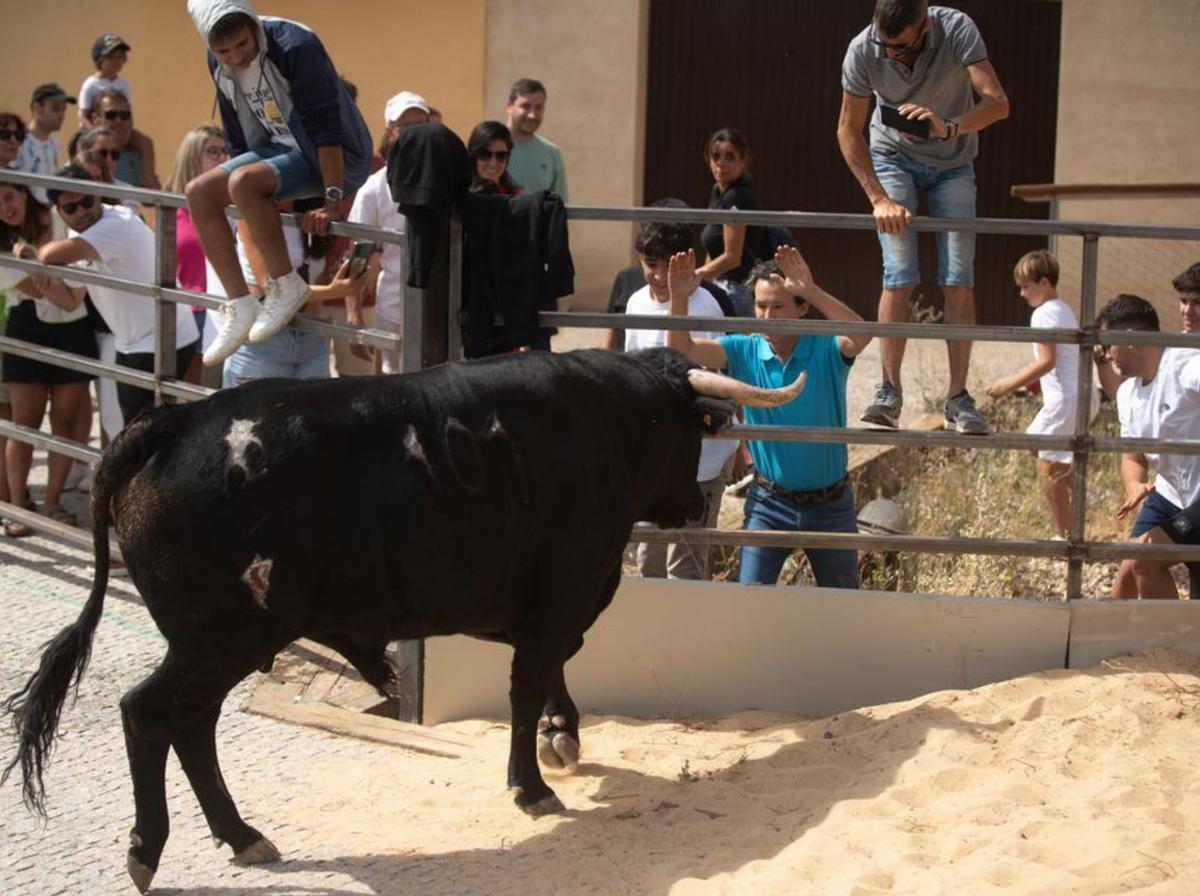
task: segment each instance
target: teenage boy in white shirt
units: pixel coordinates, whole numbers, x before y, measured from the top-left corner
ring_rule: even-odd
[[[1033,361],[1011,375],[998,379],[986,389],[990,397],[998,399],[1036,381],[1040,384],[1043,406],[1025,432],[1034,434],[1057,435],[1074,435],[1079,348],[1073,345],[1040,342],[1033,344]],[[1073,311],[1056,293],[1060,265],[1054,255],[1046,250],[1036,250],[1023,256],[1014,268],[1014,279],[1022,297],[1033,309],[1030,326],[1035,329],[1078,329],[1078,321]],[[1048,504],[1056,536],[1065,539],[1069,537],[1071,510],[1069,476],[1073,453],[1065,450],[1038,450],[1037,467],[1039,482]],[[1089,420],[1095,416],[1099,406],[1099,395],[1093,392]]]
[[[1127,377],[1116,392],[1122,437],[1159,439],[1164,441],[1193,440],[1200,436],[1200,350],[1144,345],[1109,345],[1105,354],[1119,376]],[[1147,453],[1123,453],[1120,462],[1120,475],[1126,498],[1115,515],[1121,520],[1140,506],[1130,537],[1141,543],[1196,543],[1199,530],[1193,507],[1200,496],[1200,456]],[[1097,319],[1101,330],[1159,331],[1158,317],[1152,305],[1141,297],[1122,294],[1103,307]],[[1179,598],[1167,561],[1136,559],[1132,565],[1138,596],[1145,598]],[[1200,562],[1186,563],[1195,584]],[[1152,484],[1149,480],[1149,467],[1154,464],[1158,475]]]

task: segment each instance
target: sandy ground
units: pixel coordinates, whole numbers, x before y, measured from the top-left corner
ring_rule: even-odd
[[[456,759],[381,747],[371,766],[313,755],[281,757],[280,777],[307,780],[309,787],[280,810],[270,809],[270,782],[241,800],[271,814],[271,824],[319,826],[332,849],[370,886],[370,870],[416,863],[423,893],[779,894],[968,893],[1200,893],[1200,769],[1195,760],[1200,714],[1200,659],[1162,649],[1080,671],[1051,671],[969,691],[948,691],[819,720],[752,712],[715,720],[645,722],[615,717],[586,717],[582,733],[584,756],[577,776],[547,778],[569,809],[566,815],[535,820],[519,815],[503,791],[508,725],[483,721],[437,725],[428,732],[465,745]]]

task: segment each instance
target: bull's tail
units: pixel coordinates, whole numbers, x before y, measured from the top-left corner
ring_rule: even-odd
[[[108,535],[112,520],[112,501],[121,485],[140,469],[161,442],[164,433],[174,429],[172,413],[184,409],[164,408],[139,417],[111,445],[101,461],[95,475],[91,501],[93,518],[94,577],[90,594],[77,620],[60,631],[44,648],[39,667],[22,688],[0,704],[0,710],[10,716],[18,744],[17,754],[0,776],[0,784],[5,783],[18,762],[21,768],[24,802],[31,809],[45,816],[43,774],[53,749],[61,712],[73,682],[77,688],[90,658],[94,634],[101,618],[109,572],[110,549]]]

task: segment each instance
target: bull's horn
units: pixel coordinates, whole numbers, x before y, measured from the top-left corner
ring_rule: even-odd
[[[753,386],[736,379],[699,368],[693,368],[688,371],[689,382],[696,393],[711,397],[727,399],[744,406],[759,407],[766,407],[783,405],[793,400],[803,391],[806,380],[806,373],[801,372],[794,382],[788,386],[776,389],[770,389]]]

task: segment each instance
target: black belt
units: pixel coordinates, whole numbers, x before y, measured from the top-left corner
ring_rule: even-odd
[[[820,489],[805,491],[789,490],[756,474],[753,482],[774,496],[788,499],[800,504],[812,504],[829,502],[840,498],[850,483],[847,475],[832,484]]]

